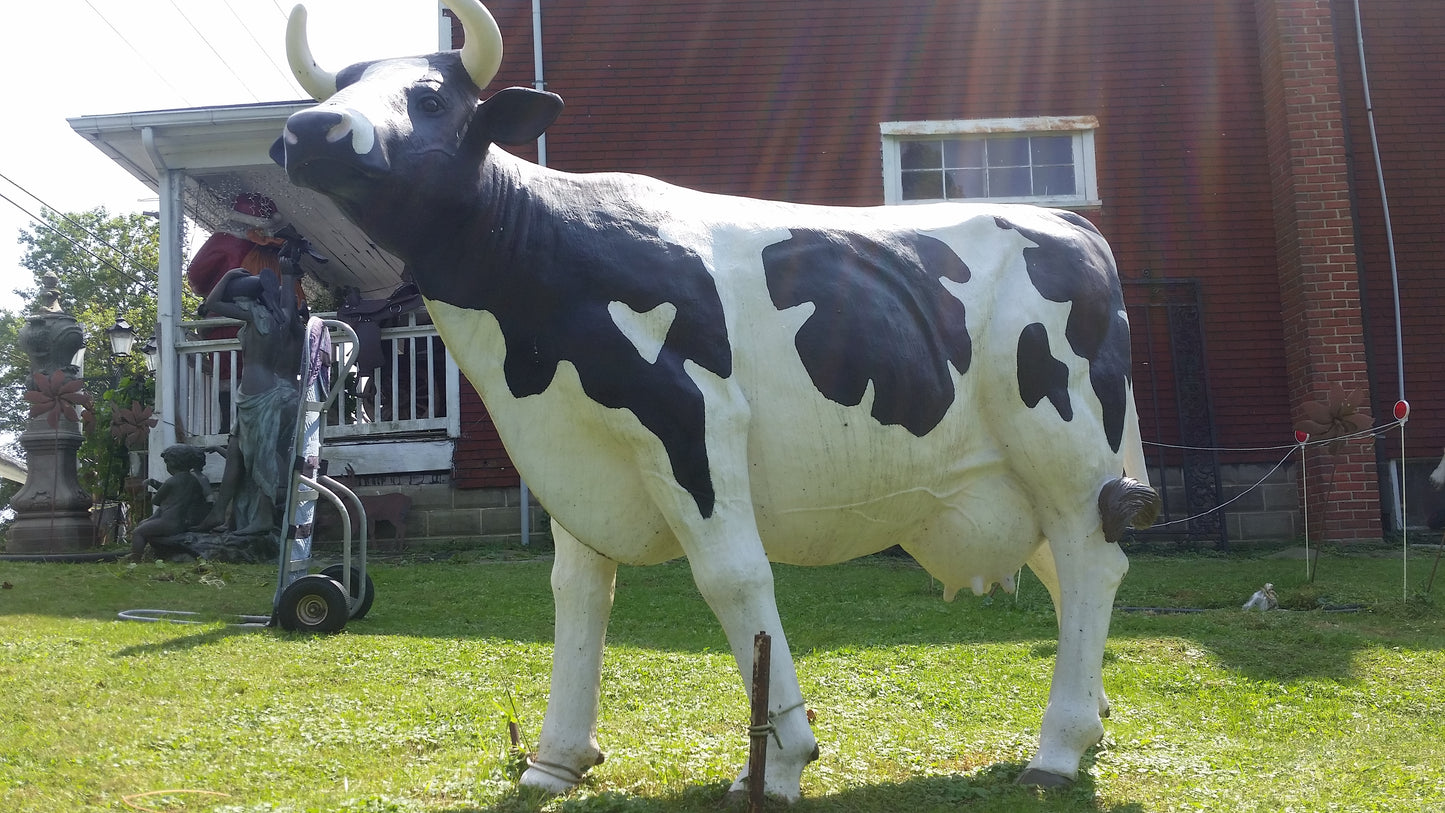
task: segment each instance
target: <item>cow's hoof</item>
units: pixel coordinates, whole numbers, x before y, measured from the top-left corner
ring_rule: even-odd
[[[1023,786],[1029,786],[1047,790],[1073,787],[1074,780],[1068,777],[1034,768],[1027,768],[1016,780],[1016,784]]]
[[[748,810],[750,803],[750,793],[745,787],[740,789],[734,785],[727,793],[720,807],[725,810]],[[775,804],[791,805],[800,799],[801,795],[791,798],[770,794],[764,794],[767,800]]]
[[[526,761],[527,769],[520,778],[521,785],[556,795],[567,793],[582,781],[583,773],[560,764],[544,761],[529,756]],[[599,756],[598,765],[604,757]]]

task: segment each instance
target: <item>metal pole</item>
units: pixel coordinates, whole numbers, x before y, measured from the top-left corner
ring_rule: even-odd
[[[748,813],[762,813],[764,806],[765,776],[767,741],[771,728],[768,716],[771,638],[766,632],[758,632],[754,641],[750,738],[750,749],[748,767]]]
[[[541,0],[532,0],[532,25],[534,68],[534,89],[545,90],[546,84],[544,71],[542,25],[542,15]],[[537,163],[541,166],[547,166],[547,148],[546,133],[541,133],[537,139]]]

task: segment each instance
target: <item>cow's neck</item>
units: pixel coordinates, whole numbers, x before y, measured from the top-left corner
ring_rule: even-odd
[[[553,214],[529,185],[539,182],[548,171],[493,147],[482,167],[473,198],[435,205],[422,239],[415,241],[404,257],[424,296],[466,308],[490,310],[506,304],[496,300],[515,288],[516,276],[530,273],[536,264],[531,256],[548,238],[539,232],[548,228]]]

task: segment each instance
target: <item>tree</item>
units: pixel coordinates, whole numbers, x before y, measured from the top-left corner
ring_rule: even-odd
[[[141,344],[156,330],[159,229],[157,221],[138,213],[112,215],[101,207],[84,212],[65,214],[43,209],[42,221],[20,232],[18,242],[25,248],[20,264],[36,274],[37,284],[15,290],[25,303],[21,311],[0,314],[0,431],[19,434],[25,427],[29,412],[22,397],[29,380],[28,359],[17,345],[18,333],[41,292],[37,279],[47,271],[57,274],[62,307],[79,321],[88,338],[83,371],[96,402],[81,451],[82,485],[109,496],[119,493],[119,479],[125,474],[126,448],[110,435],[112,413],[135,402],[153,403],[153,387],[137,353],[111,367],[109,342],[105,332],[121,316],[133,327]]]

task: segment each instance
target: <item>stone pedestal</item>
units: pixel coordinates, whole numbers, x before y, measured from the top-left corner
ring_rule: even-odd
[[[91,499],[78,485],[77,468],[77,452],[83,439],[76,423],[62,420],[56,428],[51,428],[44,419],[33,419],[19,440],[26,453],[28,469],[27,481],[10,503],[18,515],[7,532],[7,554],[47,554],[74,553],[94,546],[94,531],[89,510]]]

